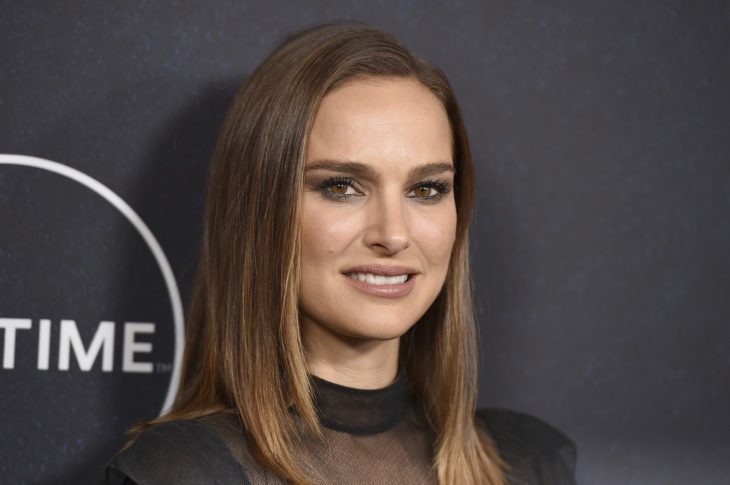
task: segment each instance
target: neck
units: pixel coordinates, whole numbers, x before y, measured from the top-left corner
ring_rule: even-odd
[[[337,334],[319,325],[302,325],[302,338],[309,372],[322,379],[347,387],[363,389],[379,389],[391,384],[396,380],[398,369],[398,357],[400,338],[386,340],[364,339]]]

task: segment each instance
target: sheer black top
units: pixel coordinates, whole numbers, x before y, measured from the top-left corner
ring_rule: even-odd
[[[438,484],[432,465],[435,436],[420,418],[415,406],[411,406],[406,382],[401,373],[397,381],[384,389],[364,390],[345,387],[313,377],[315,400],[324,432],[324,440],[306,440],[297,451],[300,466],[315,484]],[[277,484],[286,483],[256,463],[249,451],[246,434],[234,413],[220,413],[195,420],[180,420],[152,426],[140,433],[132,446],[116,455],[101,471],[100,483],[108,485]],[[477,411],[477,421],[493,438],[501,455],[510,467],[509,478],[511,484],[574,484],[575,446],[566,436],[541,420],[527,415],[504,410],[485,409]]]

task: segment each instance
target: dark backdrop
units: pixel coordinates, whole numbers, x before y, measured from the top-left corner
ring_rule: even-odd
[[[473,265],[481,333],[480,405],[506,407],[534,414],[560,427],[579,444],[578,478],[581,483],[723,483],[730,472],[730,164],[730,13],[728,2],[632,1],[595,2],[397,1],[244,2],[213,0],[141,2],[0,2],[0,153],[32,155],[73,167],[101,182],[128,203],[153,232],[169,261],[186,304],[200,235],[201,200],[207,160],[225,109],[238,85],[281,40],[298,29],[333,19],[358,19],[395,33],[408,47],[444,68],[459,97],[476,157],[479,195],[473,234]],[[122,431],[134,421],[158,414],[171,377],[174,347],[172,298],[140,233],[103,198],[62,174],[0,162],[0,318],[24,318],[32,326],[15,330],[14,366],[0,368],[0,465],[4,483],[75,483],[91,481],[96,467],[123,442]],[[91,369],[83,371],[72,351],[69,370],[59,368],[61,319],[73,319],[85,350],[103,321],[114,321],[113,370],[102,370],[102,345]],[[137,348],[136,360],[152,363],[150,373],[127,372],[123,367],[124,322],[154,322],[155,332],[134,337],[154,350]],[[39,369],[38,356],[44,346],[41,318],[50,320],[49,369]]]

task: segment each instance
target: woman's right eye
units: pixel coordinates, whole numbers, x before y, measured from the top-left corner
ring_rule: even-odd
[[[324,181],[320,186],[320,191],[322,195],[329,198],[338,200],[350,198],[361,194],[354,188],[352,180],[341,178],[333,178]]]

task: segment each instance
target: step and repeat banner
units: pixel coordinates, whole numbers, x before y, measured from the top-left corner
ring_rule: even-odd
[[[125,442],[124,432],[135,423],[156,417],[170,406],[177,388],[187,306],[199,246],[205,175],[215,136],[236,89],[279,42],[297,30],[332,20],[359,20],[392,32],[414,51],[444,69],[460,100],[476,161],[478,198],[472,235],[473,265],[481,345],[479,405],[509,408],[537,415],[563,430],[577,442],[579,483],[724,483],[730,473],[730,297],[730,56],[730,7],[722,2],[445,1],[164,1],[156,2],[0,2],[0,408],[0,482],[11,484],[93,484],[99,467]]]

